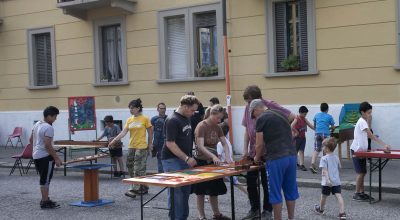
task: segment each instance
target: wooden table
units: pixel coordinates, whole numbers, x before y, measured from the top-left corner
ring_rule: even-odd
[[[227,164],[223,164],[225,165],[219,166],[212,165],[196,167],[180,171],[166,173],[162,173],[140,177],[126,179],[122,180],[123,183],[132,184],[140,184],[154,186],[164,187],[163,189],[147,201],[143,203],[143,195],[140,195],[141,207],[141,220],[145,219],[144,218],[143,208],[151,201],[168,188],[170,189],[171,207],[170,206],[171,219],[175,219],[175,212],[174,195],[174,189],[178,187],[186,186],[217,179],[228,177],[230,178],[231,204],[232,215],[232,219],[235,219],[235,210],[234,193],[233,176],[241,175],[241,174],[246,172],[260,170],[264,165],[256,166],[252,166],[248,169],[235,170],[235,168]],[[259,195],[260,195],[260,177],[258,174],[257,182]],[[261,208],[260,210],[260,219],[261,217]],[[261,198],[260,201],[261,204]]]
[[[400,159],[400,150],[391,150],[391,153],[385,153],[380,149],[381,150],[362,152],[354,152],[353,155],[358,157],[370,159],[369,186],[369,191],[370,201],[369,199],[370,204],[373,202],[371,198],[372,188],[372,172],[378,169],[379,181],[378,189],[379,193],[379,197],[378,201],[382,201],[382,171],[390,159]],[[375,163],[372,159],[376,159]]]
[[[98,174],[99,169],[112,166],[111,164],[101,164],[95,163],[97,164],[91,164],[72,166],[72,168],[76,168],[84,170],[84,201],[74,202],[69,205],[75,206],[86,207],[92,207],[104,205],[109,204],[115,202],[110,200],[99,199],[99,178]]]
[[[64,157],[64,176],[68,175],[67,174],[67,149],[86,149],[84,148],[94,149],[95,153],[96,156],[100,148],[108,148],[108,142],[106,141],[82,141],[62,140],[57,140],[59,141],[54,141],[54,147],[57,152],[59,152],[63,151]],[[97,157],[95,160],[97,163]],[[86,160],[81,160],[84,161]]]

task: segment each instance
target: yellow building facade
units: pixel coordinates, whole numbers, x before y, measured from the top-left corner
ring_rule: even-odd
[[[49,0],[0,0],[0,116],[8,125],[0,130],[2,137],[19,124],[29,131],[32,121],[40,119],[40,110],[49,105],[54,105],[65,111],[67,107],[67,96],[95,96],[98,118],[107,113],[118,115],[123,120],[128,116],[127,105],[131,99],[141,97],[148,115],[155,115],[155,105],[162,101],[169,107],[177,106],[179,97],[188,91],[194,91],[206,106],[210,98],[216,96],[224,103],[226,92],[223,59],[223,3],[217,0],[107,0],[91,5],[87,1]],[[278,0],[227,0],[226,7],[228,41],[235,142],[239,145],[242,141],[241,119],[244,105],[242,94],[246,86],[256,84],[262,89],[264,97],[274,100],[296,112],[300,105],[310,106],[310,121],[319,108],[319,103],[324,102],[331,104],[331,112],[337,119],[342,103],[367,101],[374,103],[376,118],[374,123],[383,137],[400,144],[393,134],[386,134],[388,128],[392,132],[400,123],[392,118],[399,119],[400,107],[399,39],[399,4],[397,0],[299,0],[296,6],[289,2]],[[294,70],[282,70],[280,53],[295,54],[300,60],[300,65]],[[55,126],[60,126],[59,139],[63,138],[66,132],[64,122],[59,120]],[[50,74],[42,78],[36,75],[42,67]],[[280,19],[286,19],[287,29],[281,29]],[[40,48],[44,48],[48,56],[42,60]],[[107,75],[103,72],[114,68],[116,72]],[[278,10],[284,10],[286,17],[281,17]],[[26,119],[9,119],[22,117],[21,112]],[[284,35],[285,42],[278,41]],[[240,152],[241,147],[235,147],[236,151]],[[394,123],[387,128],[387,122]],[[308,134],[311,140],[313,134]],[[293,21],[297,26],[293,28]]]

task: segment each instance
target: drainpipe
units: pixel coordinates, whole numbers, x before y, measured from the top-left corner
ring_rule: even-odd
[[[231,98],[230,78],[229,59],[228,57],[229,53],[227,38],[227,21],[226,10],[227,12],[226,4],[226,0],[222,0],[222,6],[223,32],[224,52],[224,58],[225,72],[226,92],[227,107],[228,115],[229,133],[229,139],[233,146],[233,134],[232,119]]]

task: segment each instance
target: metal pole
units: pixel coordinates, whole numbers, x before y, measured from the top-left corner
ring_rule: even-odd
[[[232,144],[233,144],[233,139],[232,118],[232,113],[230,99],[231,95],[230,80],[230,74],[228,53],[229,53],[227,38],[227,27],[226,6],[226,0],[222,0],[222,6],[223,26],[223,31],[224,51],[224,56],[225,76],[226,90],[227,102],[229,98],[229,102],[227,104],[228,120],[229,128],[229,139]]]

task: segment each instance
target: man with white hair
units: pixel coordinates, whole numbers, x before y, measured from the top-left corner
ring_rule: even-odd
[[[252,118],[256,118],[256,151],[255,162],[260,161],[262,157],[265,157],[269,189],[269,202],[273,205],[274,220],[282,220],[282,196],[281,191],[283,191],[285,197],[288,214],[288,219],[294,219],[295,201],[299,197],[296,180],[296,165],[297,159],[295,146],[292,143],[292,136],[291,127],[287,118],[279,111],[273,110],[269,110],[265,105],[261,99],[253,99],[249,106],[249,113]]]

